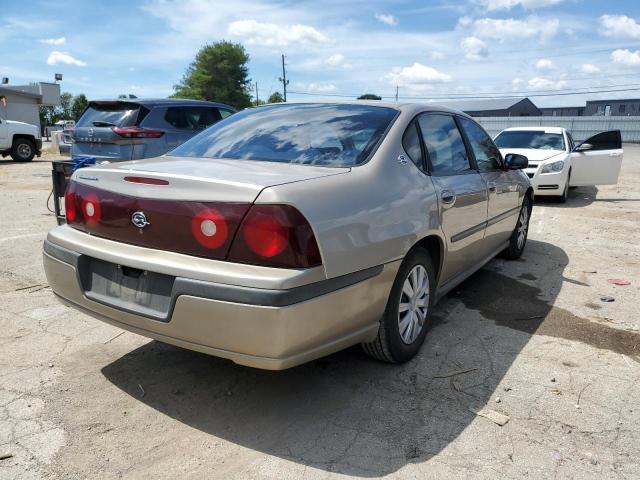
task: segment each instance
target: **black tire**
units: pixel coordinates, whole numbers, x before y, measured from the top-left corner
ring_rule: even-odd
[[[17,138],[19,139],[14,139],[10,155],[14,161],[24,162],[31,161],[34,157],[36,153],[36,149],[34,144],[31,140],[24,138]]]
[[[513,260],[520,258],[525,248],[528,234],[529,221],[531,216],[532,205],[530,196],[526,195],[524,198],[523,203],[518,216],[518,221],[509,241],[509,245],[503,252],[503,256],[508,259]],[[518,241],[521,230],[523,219],[525,223],[524,236],[522,243]]]
[[[422,248],[415,248],[409,252],[402,263],[398,272],[389,296],[385,311],[381,319],[377,337],[373,342],[361,344],[364,350],[370,356],[382,361],[390,363],[403,363],[414,357],[420,349],[427,334],[431,321],[431,313],[433,308],[435,291],[435,269],[429,252]],[[410,343],[406,343],[400,331],[400,303],[403,298],[410,301],[402,303],[410,303],[413,307],[413,301],[409,299],[402,289],[411,272],[418,266],[422,266],[426,272],[428,280],[428,299],[423,299],[427,304],[426,313],[419,327],[419,332]],[[421,318],[417,315],[418,323],[414,324],[417,329]],[[407,321],[411,323],[413,316]],[[407,311],[411,315],[411,310]]]

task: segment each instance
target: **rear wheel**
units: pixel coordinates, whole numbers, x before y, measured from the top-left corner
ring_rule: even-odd
[[[384,314],[381,320],[377,338],[372,342],[362,345],[365,352],[376,359],[391,363],[402,363],[408,361],[417,354],[426,336],[430,321],[435,291],[435,270],[429,253],[421,248],[416,248],[410,252],[401,265],[393,285]]]
[[[23,138],[18,138],[13,141],[11,152],[11,156],[14,161],[31,161],[35,155],[36,152],[34,143],[31,140]]]
[[[516,226],[510,238],[508,247],[504,250],[503,255],[505,258],[514,260],[520,258],[525,247],[527,239],[529,223],[531,211],[531,198],[527,194],[524,198]]]

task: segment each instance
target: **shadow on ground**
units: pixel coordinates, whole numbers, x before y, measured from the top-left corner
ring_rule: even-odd
[[[369,359],[356,347],[296,368],[280,372],[261,371],[235,365],[230,362],[152,341],[103,368],[105,377],[123,391],[160,412],[201,431],[254,450],[326,471],[363,477],[377,477],[394,472],[410,462],[422,463],[438,453],[457,437],[477,417],[469,410],[487,404],[509,368],[534,333],[568,338],[627,353],[638,343],[637,337],[577,317],[552,305],[563,279],[563,271],[568,259],[564,251],[548,243],[530,241],[524,257],[518,262],[496,261],[474,275],[441,301],[436,308],[434,325],[419,356],[407,364],[399,366],[383,364]],[[544,273],[545,294],[530,284],[538,272]],[[146,395],[140,399],[139,383],[144,383]],[[446,376],[467,369],[475,369],[459,375]],[[520,270],[522,281],[513,279]]]

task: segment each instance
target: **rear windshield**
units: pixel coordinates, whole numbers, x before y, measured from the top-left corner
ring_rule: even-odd
[[[139,104],[124,102],[91,102],[76,125],[77,127],[124,126],[128,126],[135,125],[140,107]]]
[[[327,166],[355,166],[365,161],[378,143],[398,112],[391,108],[361,105],[280,104],[245,110],[222,120],[178,147],[169,154],[177,156],[237,159]]]
[[[547,150],[565,150],[565,142],[562,134],[552,133],[547,133],[543,131],[503,131],[494,140],[495,144],[500,148],[546,149]]]

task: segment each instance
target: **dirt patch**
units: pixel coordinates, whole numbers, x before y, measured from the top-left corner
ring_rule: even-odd
[[[626,355],[640,361],[640,334],[632,331],[627,331],[594,322],[576,315],[564,309],[550,305],[538,297],[543,293],[537,288],[496,272],[488,270],[482,270],[468,280],[453,296],[461,300],[467,307],[478,311],[486,318],[492,320],[498,325],[533,334],[545,335],[584,343],[600,349],[604,349]]]

